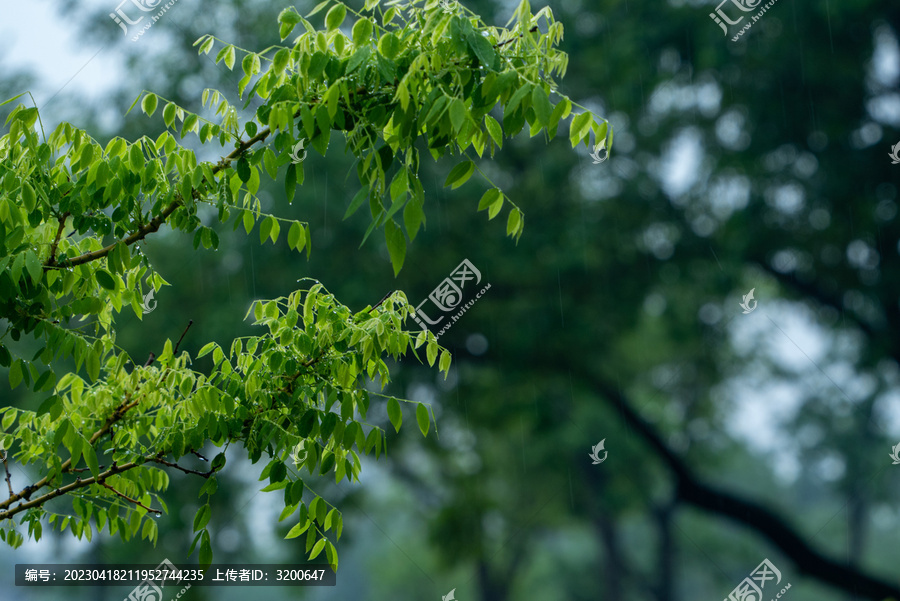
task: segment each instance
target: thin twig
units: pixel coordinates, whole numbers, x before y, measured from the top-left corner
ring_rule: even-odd
[[[111,490],[116,494],[126,500],[138,506],[144,508],[148,512],[157,513],[155,514],[161,515],[162,511],[153,509],[148,507],[144,505],[139,501],[131,498],[117,490],[113,487],[109,485],[105,482],[100,482],[101,485]]]
[[[197,475],[208,478],[215,473],[215,470],[211,470],[207,472],[202,472],[183,467],[174,462],[167,461],[158,457],[148,458],[151,461],[177,469],[185,473]]]
[[[58,229],[54,240],[51,246],[49,258],[46,264],[50,266],[56,265],[56,254],[61,237],[64,230],[66,221],[71,214],[67,211],[58,218]]]
[[[10,497],[11,498],[15,495],[11,483],[11,476],[7,461],[7,453],[3,452],[2,458],[2,462],[4,466],[5,470],[5,478],[9,489]]]
[[[505,45],[517,40],[519,38],[523,37],[523,33],[518,35],[503,42],[494,45],[495,49]],[[529,31],[531,33],[538,31],[538,25],[534,25]]]
[[[191,451],[191,453],[195,455],[199,458],[204,461],[209,461],[208,459],[198,452],[196,451]]]
[[[191,326],[193,322],[193,320],[189,320],[189,322],[183,332],[177,343],[174,348],[173,355],[177,355],[178,350],[180,345],[188,330]]]

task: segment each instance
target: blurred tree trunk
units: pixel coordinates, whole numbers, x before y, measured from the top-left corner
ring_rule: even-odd
[[[675,507],[675,501],[671,500],[663,505],[655,508],[654,513],[659,534],[658,558],[656,563],[659,575],[656,593],[657,601],[674,601],[674,575],[673,571],[675,547],[672,532],[672,523]]]
[[[604,556],[600,559],[601,563],[599,573],[604,575],[605,599],[613,600],[622,599],[622,586],[621,577],[625,568],[621,560],[622,551],[618,534],[614,523],[603,514],[598,514],[594,520],[594,524],[605,550]]]

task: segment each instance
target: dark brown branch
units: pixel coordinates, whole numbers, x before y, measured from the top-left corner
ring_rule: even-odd
[[[10,495],[11,499],[15,493],[14,492],[11,483],[11,476],[7,461],[7,453],[4,451],[2,455],[2,461],[5,471],[5,479],[7,483]]]
[[[144,505],[139,501],[131,498],[117,490],[113,487],[104,481],[100,481],[99,484],[108,489],[112,491],[117,495],[130,502],[142,508],[151,513],[162,514],[161,510],[156,510],[148,507]]]
[[[576,372],[619,411],[623,418],[657,453],[675,475],[677,482],[677,498],[707,511],[724,516],[744,525],[761,534],[793,560],[800,571],[848,593],[880,601],[886,598],[900,599],[900,588],[826,556],[812,547],[779,515],[760,504],[740,497],[701,482],[678,456],[667,447],[653,427],[636,412],[620,390],[589,370],[583,369]]]
[[[173,351],[173,355],[177,355],[178,349],[188,330],[191,326],[194,320],[190,320],[183,332],[181,336],[175,346]]]
[[[208,459],[198,452],[196,451],[190,451],[199,458],[204,461],[208,461]]]
[[[130,401],[133,393],[126,396],[125,400],[118,406],[100,429],[95,432],[89,440],[88,444],[92,445],[110,430],[113,424],[121,420],[125,413],[138,404],[138,401]],[[12,495],[5,501],[0,502],[0,510],[9,507],[15,502],[21,499],[29,499],[31,494],[47,485],[50,481],[49,474],[37,482],[26,487],[18,493]],[[72,469],[72,457],[63,463],[60,468],[60,473],[69,473]],[[0,512],[0,516],[2,516],[10,511]],[[29,507],[34,505],[26,503]]]
[[[64,230],[66,221],[71,214],[67,211],[58,218],[58,229],[53,242],[51,246],[49,258],[46,264],[48,266],[52,266],[56,265],[56,255],[61,237]]]
[[[121,466],[113,465],[109,470],[103,473],[99,474],[99,478],[78,479],[70,484],[57,488],[33,500],[25,502],[5,511],[0,511],[0,520],[7,519],[17,514],[30,508],[39,506],[55,498],[59,497],[79,488],[83,488],[97,482],[104,480],[109,477],[137,467],[139,463],[132,462]]]
[[[148,460],[177,469],[185,473],[196,475],[209,479],[208,478],[215,473],[215,470],[211,470],[207,472],[202,472],[183,467],[174,462],[170,462],[165,460],[160,457],[151,457],[153,458],[148,458]]]
[[[494,45],[495,48],[499,48],[516,40],[524,36],[520,34],[516,36],[498,44]],[[540,28],[536,25],[529,29],[529,33],[536,32]]]

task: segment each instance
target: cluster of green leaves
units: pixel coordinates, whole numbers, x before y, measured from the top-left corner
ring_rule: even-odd
[[[160,466],[179,467],[165,457],[179,458],[200,450],[207,441],[220,448],[240,441],[254,464],[265,455],[272,458],[261,473],[271,481],[264,491],[285,489],[283,520],[301,508],[300,520],[287,537],[307,531],[308,549],[314,556],[324,547],[333,566],[338,563],[333,544],[324,540],[326,530],[341,531],[340,513],[323,514],[315,500],[307,507],[302,500],[304,485],[298,473],[291,473],[286,462],[293,448],[302,444],[305,454],[302,466],[315,476],[333,473],[336,481],[358,479],[361,453],[380,455],[387,445],[383,429],[365,421],[373,395],[384,396],[364,383],[378,381],[383,387],[391,380],[385,357],[397,358],[424,345],[427,362],[448,374],[451,358],[429,331],[413,336],[402,329],[404,321],[414,310],[401,291],[395,292],[378,306],[353,314],[318,283],[307,290],[298,290],[283,298],[253,303],[254,324],[268,329],[263,335],[237,338],[228,350],[209,342],[196,357],[211,355],[213,366],[208,376],[191,368],[192,358],[168,343],[152,365],[127,370],[125,352],[101,353],[101,377],[91,384],[74,372],[66,374],[55,386],[55,392],[37,413],[7,407],[2,415],[2,448],[17,448],[15,459],[24,464],[44,463],[48,468],[40,485],[50,490],[34,500],[26,494],[0,503],[0,520],[21,513],[31,535],[40,539],[42,517],[90,540],[92,515],[98,532],[108,523],[110,533],[119,532],[123,539],[138,535],[156,542],[156,521],[143,519],[152,505],[167,510],[159,493],[168,486],[168,477]],[[211,513],[208,502],[197,511],[194,523],[203,564],[212,560],[208,525]],[[215,473],[225,465],[224,451],[214,458],[199,495],[212,495],[217,489]],[[58,514],[45,508],[44,502],[71,491],[74,515]],[[398,431],[402,420],[399,399],[385,396],[391,421]],[[417,403],[416,418],[424,436],[432,426],[426,406]],[[21,537],[13,531],[0,530],[10,543],[21,544]]]
[[[282,163],[278,158],[302,139],[324,156],[333,130],[347,131],[348,147],[356,157],[361,188],[349,204],[345,219],[368,201],[372,222],[363,239],[382,226],[395,272],[400,272],[408,243],[425,223],[424,192],[419,176],[419,151],[413,144],[421,137],[435,161],[449,151],[462,158],[448,175],[445,185],[457,189],[480,168],[466,153],[470,146],[479,157],[502,146],[503,139],[518,134],[527,123],[531,137],[545,131],[548,141],[555,136],[560,120],[570,116],[573,103],[563,95],[555,105],[550,101],[558,86],[553,75],[564,75],[568,57],[556,48],[564,33],[548,6],[532,16],[528,0],[522,0],[511,20],[512,29],[489,27],[461,5],[458,12],[443,10],[437,0],[429,0],[421,10],[415,2],[388,2],[383,12],[377,0],[368,0],[363,10],[372,16],[356,13],[342,3],[325,0],[303,18],[292,6],[279,15],[281,39],[287,39],[299,24],[305,30],[288,46],[275,46],[257,53],[226,44],[216,53],[216,60],[233,69],[241,52],[241,95],[250,86],[246,107],[254,96],[264,100],[245,132],[252,137],[264,126],[274,134],[273,147],[248,156],[252,181],[260,164],[274,177]],[[508,204],[507,234],[519,238],[524,228],[524,213],[493,184],[478,205],[493,219]],[[607,124],[586,111],[574,116],[569,136],[573,147],[582,141],[588,147],[592,132],[598,140],[612,137]],[[166,125],[183,116],[182,131],[197,131],[203,141],[217,130],[198,128],[199,118],[170,103],[167,107]],[[236,124],[234,109],[213,89],[203,95],[230,126]],[[303,182],[303,165],[288,165],[284,178],[288,198],[292,198],[296,182]],[[197,40],[200,54],[213,52],[217,39],[210,35]],[[325,9],[325,31],[316,30],[307,19]],[[144,97],[145,110],[156,107],[156,98]],[[352,25],[344,25],[350,12],[358,17]],[[502,124],[491,112],[502,113]]]
[[[20,104],[8,115],[9,132],[0,138],[0,306],[0,365],[8,367],[10,384],[48,395],[35,412],[8,407],[3,414],[0,441],[12,460],[41,467],[41,478],[0,502],[0,537],[15,546],[22,543],[14,515],[39,539],[42,519],[90,539],[94,527],[156,541],[156,523],[143,519],[153,505],[166,509],[159,495],[169,482],[163,468],[186,470],[175,462],[210,442],[219,447],[240,441],[252,461],[271,457],[264,471],[270,489],[285,489],[286,518],[299,510],[301,517],[290,536],[307,533],[307,549],[314,557],[324,549],[334,566],[338,556],[323,536],[331,527],[340,535],[340,513],[325,512],[325,503],[302,504],[303,485],[284,463],[293,449],[304,448],[304,465],[312,473],[351,479],[360,473],[359,452],[380,455],[385,443],[383,430],[364,422],[370,399],[367,380],[390,381],[384,357],[398,357],[425,344],[427,362],[447,372],[451,360],[429,331],[412,338],[402,325],[412,311],[401,292],[355,315],[318,285],[250,308],[266,335],[234,340],[227,352],[212,342],[199,355],[212,354],[213,365],[208,375],[194,370],[189,357],[169,341],[155,363],[140,366],[116,345],[115,317],[128,305],[140,319],[145,284],[157,291],[167,283],[140,251],[139,242],[165,226],[194,236],[194,247],[218,248],[219,235],[198,216],[199,205],[215,207],[219,222],[250,233],[258,224],[260,241],[278,242],[283,225],[290,248],[311,250],[308,224],[263,213],[258,195],[263,175],[283,181],[289,202],[303,179],[303,164],[290,155],[301,139],[324,156],[333,130],[343,132],[356,158],[361,187],[346,209],[349,218],[367,199],[373,220],[365,236],[382,227],[395,272],[403,265],[407,244],[424,224],[424,192],[419,177],[419,141],[436,160],[450,151],[462,158],[450,171],[445,185],[459,188],[479,169],[466,150],[491,153],[528,124],[532,137],[543,130],[552,140],[560,120],[569,117],[573,103],[563,96],[554,106],[549,99],[568,59],[555,48],[563,33],[548,7],[532,16],[527,0],[522,0],[508,29],[489,27],[468,10],[445,11],[435,2],[390,2],[386,11],[370,0],[351,28],[341,29],[350,10],[343,3],[326,0],[306,17],[328,8],[321,31],[290,7],[278,16],[282,41],[300,24],[305,31],[289,46],[277,46],[256,53],[225,45],[215,56],[231,70],[242,53],[239,93],[261,100],[253,118],[241,124],[238,109],[213,88],[203,92],[202,105],[219,118],[218,124],[149,92],[135,100],[150,117],[160,108],[166,130],[154,140],[113,138],[105,146],[66,122],[45,136],[37,110]],[[507,233],[518,239],[524,227],[523,212],[493,185],[478,204],[493,219],[508,203]],[[607,126],[586,112],[574,116],[569,135],[572,145],[607,136]],[[187,135],[234,148],[218,162],[202,162],[180,141]],[[194,519],[202,561],[211,559],[208,503]],[[215,472],[224,467],[224,454],[213,460],[200,496],[215,493]],[[62,495],[72,499],[72,514],[52,513],[42,505]],[[403,420],[399,399],[386,397],[388,417],[398,431]],[[427,408],[418,405],[415,418],[424,435],[431,428]],[[201,53],[211,53],[217,40],[207,35],[197,41]],[[23,355],[23,334],[39,342],[38,352]],[[55,370],[63,360],[74,359],[75,369],[59,376]]]

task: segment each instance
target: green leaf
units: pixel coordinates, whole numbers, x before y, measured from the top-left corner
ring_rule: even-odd
[[[95,350],[91,349],[87,352],[85,359],[85,367],[91,380],[95,382],[99,379],[100,367],[100,358],[98,353]]]
[[[99,475],[99,465],[95,450],[93,448],[90,444],[85,443],[82,449],[82,455],[93,477],[98,479]]]
[[[198,50],[198,54],[203,54],[208,55],[212,49],[214,45],[215,39],[210,35],[202,44]]]
[[[330,119],[334,119],[338,106],[338,101],[340,97],[340,82],[337,81],[331,85],[324,95],[324,99],[328,115]]]
[[[291,528],[287,535],[286,534],[285,539],[290,539],[295,538],[306,532],[310,524],[308,521],[301,521]]]
[[[345,73],[349,75],[352,73],[369,59],[371,55],[371,48],[368,46],[360,46],[354,53],[349,60],[347,64]]]
[[[218,471],[222,469],[226,463],[226,457],[224,452],[215,455],[217,456],[212,460],[211,465],[211,469]]]
[[[390,60],[394,59],[397,55],[401,47],[401,43],[398,37],[394,33],[388,32],[381,37],[378,43],[378,50],[384,57]]]
[[[504,203],[504,199],[502,193],[490,207],[488,213],[489,220],[492,220],[500,211]]]
[[[22,360],[17,360],[12,362],[11,367],[10,365],[8,376],[11,389],[15,389],[22,381],[24,364]]]
[[[570,139],[573,149],[582,140],[587,133],[593,120],[592,114],[588,112],[584,112],[574,116],[570,126]]]
[[[355,23],[352,29],[352,37],[353,41],[356,46],[361,46],[369,40],[372,34],[373,28],[372,22],[367,18],[362,18]]]
[[[325,0],[316,5],[313,10],[306,15],[306,19],[316,14],[326,7],[332,0]]]
[[[34,189],[28,182],[24,182],[22,188],[21,198],[27,213],[31,213],[34,209],[36,205],[36,197]]]
[[[144,161],[144,155],[142,151],[139,143],[135,143],[130,147],[129,154],[129,159],[132,169],[136,171],[143,167]]]
[[[270,234],[270,238],[273,243],[277,243],[277,241],[280,231],[280,225],[278,221],[275,217],[271,216],[267,220],[271,221]]]
[[[227,67],[232,71],[235,61],[235,50],[234,46],[229,45],[225,50],[224,56],[224,60]]]
[[[452,190],[458,188],[468,180],[474,172],[475,166],[473,162],[469,160],[460,163],[451,170],[445,182],[444,187],[450,186]]]
[[[199,553],[199,563],[201,568],[206,568],[212,563],[213,553],[211,546],[209,534],[207,530],[202,531],[200,550]]]
[[[36,254],[32,250],[28,250],[25,254],[25,267],[31,278],[33,283],[38,284],[42,278],[43,268]]]
[[[110,273],[105,270],[101,268],[95,272],[95,277],[99,285],[104,288],[113,292],[116,288],[116,282]]]
[[[450,118],[454,133],[458,132],[461,128],[465,120],[467,113],[465,105],[459,98],[454,98],[451,103],[449,111],[450,115]]]
[[[452,359],[449,351],[444,350],[441,354],[439,362],[439,370],[447,373],[450,367]]]
[[[322,551],[325,548],[326,540],[324,537],[315,544],[310,554],[309,559],[311,561],[317,557]]]
[[[387,246],[393,267],[395,276],[399,274],[405,259],[406,251],[406,239],[401,229],[395,224],[393,220],[388,220],[385,224],[385,234]]]
[[[405,227],[411,241],[415,239],[416,233],[425,221],[425,217],[423,209],[423,201],[418,194],[413,194],[413,196],[406,205],[404,209],[403,216]]]
[[[156,95],[152,93],[147,93],[144,97],[141,105],[143,112],[149,116],[152,116],[156,109],[158,104],[158,100]]]
[[[391,423],[394,427],[396,432],[398,432],[402,424],[402,411],[399,402],[396,398],[391,398],[388,402],[387,409],[388,415]]]
[[[529,83],[526,83],[514,93],[504,108],[504,117],[509,114],[513,113],[521,102],[531,91],[533,86]]]
[[[428,411],[424,404],[418,403],[416,410],[416,417],[419,428],[423,435],[427,437],[430,426]]]
[[[363,186],[356,194],[352,200],[350,205],[345,213],[343,219],[346,219],[352,215],[363,203],[367,198],[369,189],[368,186]]]
[[[170,102],[166,106],[163,111],[163,116],[164,122],[168,128],[172,128],[173,127],[177,109],[176,105]]]
[[[550,117],[552,110],[547,93],[544,90],[542,86],[536,86],[532,93],[532,106],[539,122],[545,126],[549,124]]]
[[[510,211],[508,219],[507,226],[507,235],[512,235],[518,232],[519,227],[521,222],[522,215],[519,209],[515,208]]]
[[[342,4],[337,4],[330,9],[326,15],[325,19],[326,31],[330,32],[339,27],[342,23],[346,15],[346,7]]]
[[[490,207],[500,198],[502,193],[498,188],[492,188],[486,191],[479,202],[477,210],[481,211]]]
[[[263,244],[269,236],[271,231],[274,220],[270,216],[269,218],[264,219],[260,225],[260,243]]]
[[[429,366],[433,366],[437,357],[439,348],[436,341],[433,340],[428,343],[426,351],[427,358]]]
[[[502,147],[502,143],[503,133],[500,125],[495,118],[490,115],[486,115],[484,120],[487,129],[491,137],[498,147]]]
[[[301,241],[303,237],[303,232],[302,228],[298,222],[293,222],[289,230],[287,240],[289,248],[296,248]]]
[[[199,531],[204,529],[209,522],[211,517],[211,508],[209,504],[206,504],[199,508],[195,516],[193,523],[193,531]]]
[[[489,41],[478,31],[472,30],[467,37],[467,42],[472,50],[486,70],[495,70],[494,65],[497,58],[497,54]]]

